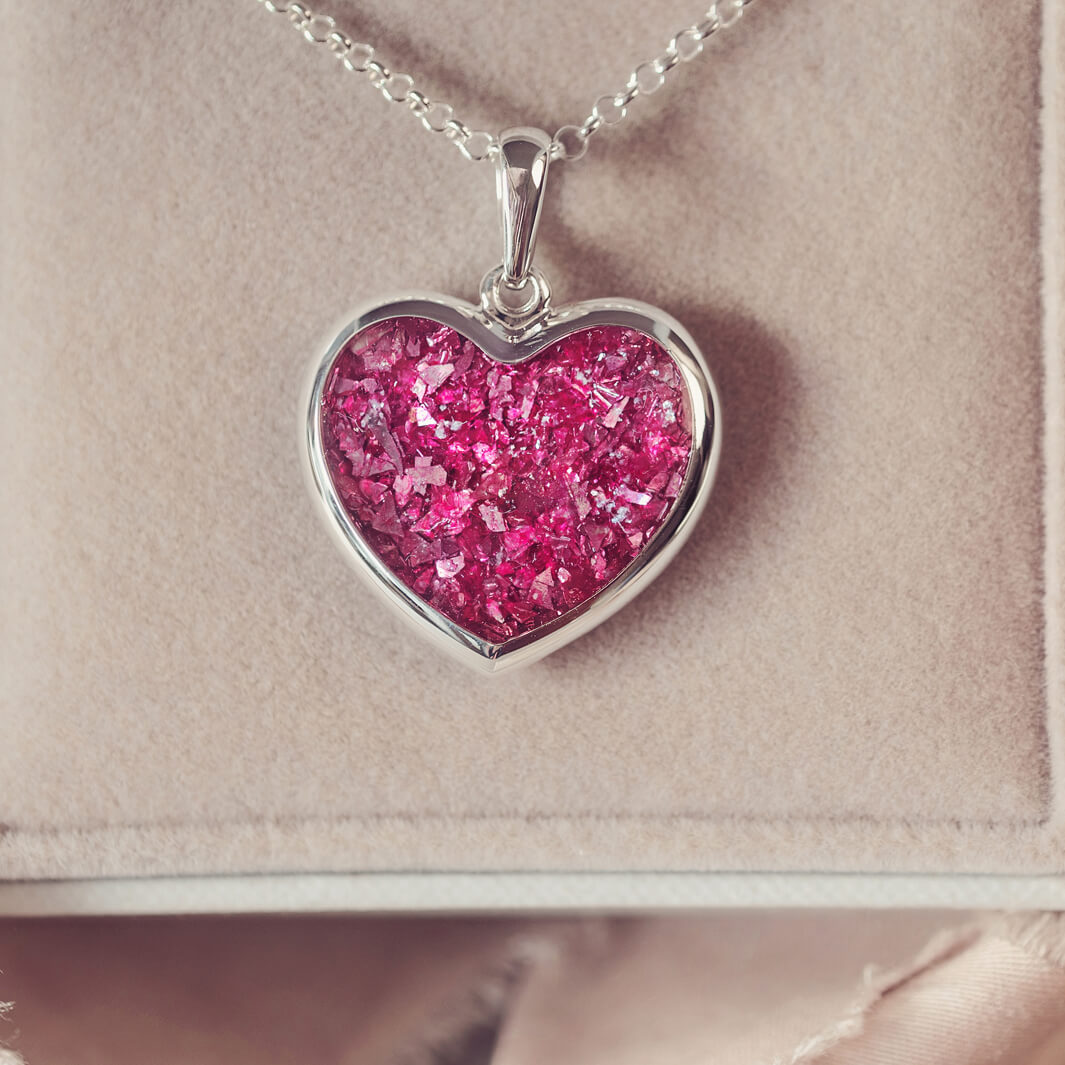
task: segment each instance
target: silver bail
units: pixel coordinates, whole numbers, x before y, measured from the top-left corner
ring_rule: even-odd
[[[530,274],[544,187],[546,182],[552,139],[546,132],[535,128],[517,127],[500,133],[497,160],[497,195],[501,210],[503,240],[502,283],[512,290],[523,289]]]

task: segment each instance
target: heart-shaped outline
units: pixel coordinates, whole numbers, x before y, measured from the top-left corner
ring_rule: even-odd
[[[650,305],[630,300],[590,300],[550,310],[519,335],[487,316],[480,307],[441,294],[425,293],[376,301],[361,308],[314,362],[304,395],[302,435],[305,473],[329,529],[348,561],[384,599],[440,648],[482,672],[492,674],[540,659],[598,625],[644,589],[668,564],[690,534],[709,496],[719,463],[721,434],[720,406],[714,382],[693,339],[675,319]],[[334,360],[355,335],[383,320],[401,317],[426,318],[453,329],[491,357],[505,363],[523,362],[572,333],[600,325],[633,329],[655,339],[674,358],[689,393],[692,421],[692,450],[685,476],[672,509],[645,548],[624,570],[587,600],[550,623],[496,645],[471,634],[427,604],[383,564],[351,520],[331,481],[322,445],[320,412],[325,385]]]

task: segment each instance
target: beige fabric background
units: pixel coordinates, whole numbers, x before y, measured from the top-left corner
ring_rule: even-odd
[[[124,1065],[128,1063],[258,1065],[302,1061],[375,1065],[599,1065],[989,1065],[1060,1065],[1065,1047],[1065,925],[1059,915],[1008,918],[939,912],[729,912],[693,917],[578,921],[303,918],[0,920],[0,1002],[14,1001],[8,1012],[0,1005],[0,1065],[9,1065],[3,1047],[20,1052],[28,1065]]]
[[[505,1019],[491,1065],[535,1065],[547,1061],[578,1065],[885,1065],[1033,1065],[1063,1060],[1043,1048],[1061,1050],[1065,1026],[1065,925],[1059,915],[984,916],[965,922],[942,914],[934,935],[929,914],[811,913],[782,912],[762,915],[720,914],[709,917],[621,922],[602,928],[586,927],[526,976]]]
[[[0,720],[0,875],[13,878],[275,870],[573,868],[1057,871],[1063,869],[1062,464],[1060,51],[1054,43],[1063,5],[783,0],[757,5],[740,26],[556,178],[542,231],[540,259],[561,299],[628,294],[664,306],[692,328],[721,384],[726,435],[720,483],[694,539],[655,587],[593,634],[524,674],[475,678],[418,644],[350,577],[315,518],[300,478],[296,446],[298,385],[320,340],[355,301],[412,286],[470,295],[497,254],[491,168],[469,164],[253,3],[124,7],[62,2],[41,20],[6,15],[4,200],[4,699]],[[687,2],[592,1],[484,8],[398,2],[334,5],[343,21],[481,126],[571,121],[693,13]]]

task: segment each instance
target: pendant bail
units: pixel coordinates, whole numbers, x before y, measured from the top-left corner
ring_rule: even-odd
[[[501,283],[511,290],[520,290],[525,286],[530,276],[544,188],[549,167],[552,139],[544,130],[528,127],[516,127],[500,133],[497,161],[497,195],[501,209],[503,248]]]

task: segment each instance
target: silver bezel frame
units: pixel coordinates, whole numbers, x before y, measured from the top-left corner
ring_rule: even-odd
[[[323,518],[346,559],[382,597],[439,648],[483,673],[493,674],[540,659],[600,624],[650,584],[673,558],[691,532],[707,500],[718,468],[721,442],[720,406],[714,382],[694,341],[679,323],[657,308],[631,300],[592,300],[548,310],[520,336],[494,320],[481,308],[452,297],[432,293],[400,296],[363,305],[314,361],[304,392],[302,444],[304,469]],[[383,320],[402,317],[427,318],[452,328],[501,363],[521,363],[574,332],[596,326],[618,326],[632,329],[654,338],[675,359],[690,396],[693,448],[679,494],[663,525],[636,559],[589,600],[546,625],[498,645],[484,641],[455,624],[422,600],[384,565],[351,520],[331,481],[322,445],[320,409],[326,381],[335,358],[355,335]]]

